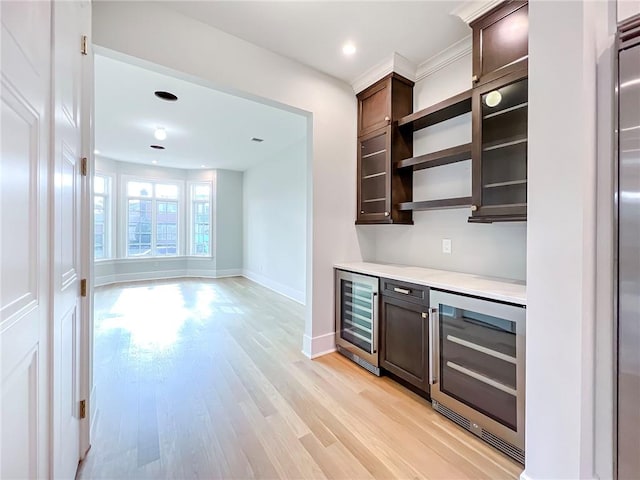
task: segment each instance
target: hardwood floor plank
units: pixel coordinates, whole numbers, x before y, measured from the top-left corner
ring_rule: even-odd
[[[94,376],[97,390],[98,413],[91,451],[81,466],[78,478],[248,479],[253,478],[320,479],[369,479],[414,478],[441,479],[517,479],[523,468],[433,410],[428,402],[387,378],[377,378],[336,352],[312,361],[301,355],[304,307],[243,278],[229,278],[216,280],[172,280],[115,285],[96,289]]]

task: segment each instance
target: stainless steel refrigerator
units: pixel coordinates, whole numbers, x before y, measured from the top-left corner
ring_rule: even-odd
[[[618,178],[617,200],[618,214],[617,341],[617,479],[640,479],[640,17],[620,25],[618,39],[619,52],[618,61]]]

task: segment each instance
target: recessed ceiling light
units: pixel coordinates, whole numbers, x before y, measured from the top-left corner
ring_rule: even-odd
[[[150,145],[150,148],[161,150],[164,150],[165,148],[164,146],[158,145]]]
[[[172,93],[165,91],[156,91],[155,90],[154,95],[159,98],[166,101],[177,101],[178,97]]]
[[[158,163],[157,160],[152,160],[151,163],[153,164],[157,164]]]
[[[96,155],[99,155],[100,153],[101,152],[97,149],[95,149],[93,153]]]
[[[163,128],[159,127],[155,129],[154,136],[157,140],[165,140],[167,136],[166,130]]]
[[[256,137],[253,137],[251,140],[251,141],[259,143],[264,141],[264,139]]]
[[[206,166],[204,165],[199,166],[202,168],[206,168]]]
[[[342,46],[343,55],[344,54],[349,56],[355,54],[356,50],[356,48],[354,44],[350,42],[349,42]]]

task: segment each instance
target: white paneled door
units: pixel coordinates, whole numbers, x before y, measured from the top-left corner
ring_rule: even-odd
[[[51,6],[49,2],[1,1],[0,6],[1,38],[0,96],[1,100],[0,181],[0,367],[0,478],[43,478],[48,476],[49,393],[48,374],[49,265],[48,196],[50,130],[51,50],[50,38]]]
[[[52,197],[53,213],[52,265],[53,319],[52,323],[53,353],[52,357],[53,369],[53,477],[58,478],[74,478],[80,456],[80,417],[81,387],[80,369],[81,339],[83,324],[81,289],[82,259],[81,253],[82,227],[81,209],[82,191],[82,79],[83,63],[88,57],[82,53],[82,42],[85,13],[90,8],[88,2],[66,1],[55,1],[53,5],[53,112],[54,116],[53,141],[53,160],[54,176]]]

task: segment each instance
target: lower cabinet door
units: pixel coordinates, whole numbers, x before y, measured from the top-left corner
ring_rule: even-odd
[[[381,326],[380,333],[380,366],[386,370],[401,378],[421,390],[429,393],[428,367],[429,343],[427,307],[422,305],[392,298],[387,296],[382,296]]]

